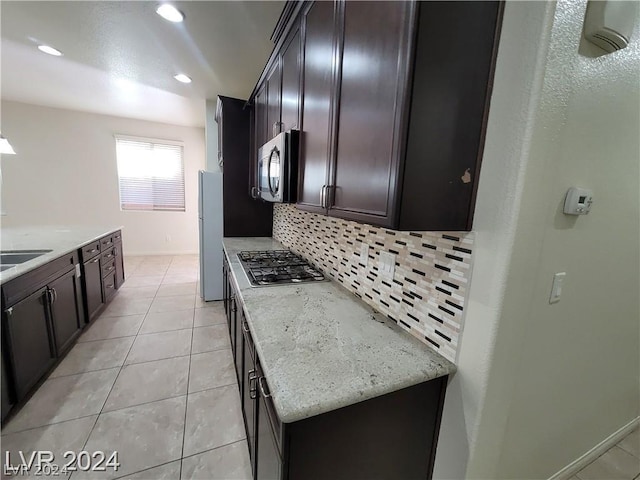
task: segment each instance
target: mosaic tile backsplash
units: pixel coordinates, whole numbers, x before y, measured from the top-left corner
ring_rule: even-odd
[[[401,232],[321,215],[300,211],[294,205],[276,204],[274,208],[273,236],[287,247],[311,261],[353,293],[451,361],[455,362],[461,333],[465,306],[472,268],[473,232]],[[379,252],[388,252],[396,256],[395,271],[392,278],[378,269]],[[369,257],[366,267],[360,257],[362,242],[369,244]]]

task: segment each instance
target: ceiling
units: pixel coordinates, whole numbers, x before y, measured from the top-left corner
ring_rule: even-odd
[[[4,99],[40,105],[190,126],[205,126],[205,99],[214,99],[218,94],[245,99],[249,96],[274,45],[269,40],[285,1],[184,1],[171,3],[186,15],[183,23],[170,23],[156,14],[157,1],[2,1],[0,5],[1,39],[1,72],[0,95]],[[36,47],[40,44],[47,44],[63,52],[63,57],[54,57],[41,53]],[[181,84],[172,77],[178,73],[185,73],[193,79],[192,84]]]

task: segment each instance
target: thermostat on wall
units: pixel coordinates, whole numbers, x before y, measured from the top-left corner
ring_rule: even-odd
[[[572,187],[567,192],[564,204],[564,213],[570,215],[585,215],[589,213],[593,200],[593,194],[592,190],[579,187]]]

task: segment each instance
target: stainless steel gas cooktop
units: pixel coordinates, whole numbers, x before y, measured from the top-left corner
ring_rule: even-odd
[[[324,275],[317,269],[303,258],[287,250],[274,250],[272,251],[241,251],[238,255],[244,270],[252,286],[264,286],[297,283],[320,281],[326,280]]]

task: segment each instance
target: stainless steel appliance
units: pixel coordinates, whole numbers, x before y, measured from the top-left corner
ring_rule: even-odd
[[[303,258],[287,250],[275,250],[271,251],[242,251],[237,255],[252,286],[263,286],[296,283],[321,281],[325,280],[324,275],[317,269]]]
[[[299,133],[296,129],[279,134],[259,149],[257,162],[258,174],[257,196],[266,201],[284,203],[295,202],[296,198],[298,151],[298,141]]]

